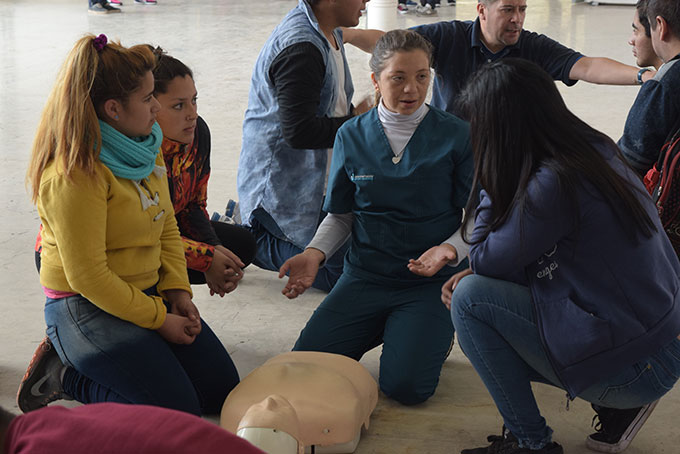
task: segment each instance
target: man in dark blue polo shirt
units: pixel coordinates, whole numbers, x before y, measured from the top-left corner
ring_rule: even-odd
[[[470,75],[484,64],[505,57],[525,58],[539,65],[556,80],[560,80],[567,85],[572,85],[581,80],[599,84],[632,85],[637,83],[638,69],[608,58],[588,57],[562,45],[549,37],[522,29],[527,7],[527,0],[478,0],[477,10],[478,18],[474,21],[459,21],[441,22],[414,27],[415,31],[426,37],[434,47],[434,68],[437,74],[433,90],[432,105],[452,113],[456,113],[456,101],[458,94]],[[345,31],[344,41],[354,45],[369,53],[383,32],[378,30],[362,30],[350,29]],[[640,75],[645,80],[651,78],[654,73],[647,72]]]

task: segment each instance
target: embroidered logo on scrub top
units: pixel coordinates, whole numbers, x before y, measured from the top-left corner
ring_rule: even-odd
[[[374,177],[374,175],[356,175],[353,173],[350,177],[351,181],[373,181]]]

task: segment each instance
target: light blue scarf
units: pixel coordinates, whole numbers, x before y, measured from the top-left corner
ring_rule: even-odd
[[[149,176],[154,169],[156,158],[159,152],[163,137],[161,129],[157,123],[153,123],[151,134],[143,137],[131,138],[118,131],[107,123],[99,120],[102,139],[102,147],[99,158],[112,172],[116,177],[134,180],[141,180]]]

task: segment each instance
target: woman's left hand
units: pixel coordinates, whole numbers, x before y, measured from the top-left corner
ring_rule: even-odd
[[[446,306],[447,310],[451,311],[451,304],[452,296],[453,292],[460,281],[465,277],[474,273],[470,268],[464,270],[455,274],[449,279],[446,281],[442,287],[442,293],[441,297],[442,303]]]
[[[170,305],[170,313],[186,317],[193,323],[186,334],[195,336],[199,334],[201,330],[201,323],[199,311],[193,302],[189,293],[184,290],[174,289],[165,291],[165,296]]]
[[[430,277],[435,274],[451,261],[457,259],[457,252],[454,246],[445,243],[440,245],[432,247],[425,252],[417,259],[411,259],[407,266],[410,271],[415,274],[421,276]]]

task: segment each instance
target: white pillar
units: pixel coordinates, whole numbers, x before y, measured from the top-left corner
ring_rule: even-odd
[[[367,28],[374,29],[379,29],[384,31],[388,31],[393,29],[398,28],[397,21],[397,0],[372,0],[367,3]]]

